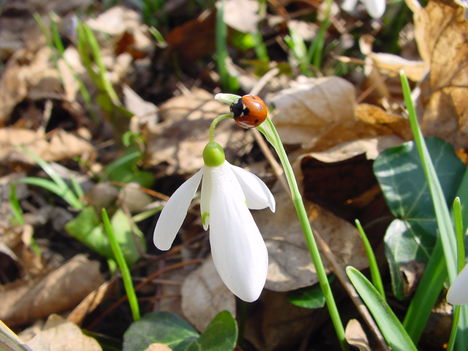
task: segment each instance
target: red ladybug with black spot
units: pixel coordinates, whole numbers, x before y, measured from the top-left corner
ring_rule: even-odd
[[[268,113],[266,105],[262,99],[257,96],[251,95],[243,95],[237,102],[233,103],[230,107],[231,112],[233,113],[235,122],[241,127],[247,129],[256,127],[262,123],[263,123],[266,118]]]

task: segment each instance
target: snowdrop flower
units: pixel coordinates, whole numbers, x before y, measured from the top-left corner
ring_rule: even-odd
[[[447,296],[447,301],[454,305],[459,305],[468,304],[468,265],[466,265],[456,278],[451,286],[448,291]]]
[[[360,0],[363,2],[366,9],[369,15],[374,18],[379,18],[384,14],[386,6],[386,4],[385,0]],[[356,7],[357,1],[358,0],[344,0],[344,1],[341,6],[344,11],[350,12]]]
[[[269,207],[274,213],[275,209],[275,201],[268,187],[255,175],[241,168],[232,165],[225,160],[224,151],[220,145],[211,140],[203,150],[204,167],[186,181],[176,190],[163,209],[155,228],[153,238],[155,246],[161,250],[168,250],[172,244],[185,218],[192,199],[201,183],[201,207],[202,223],[205,230],[210,229],[209,237],[214,264],[221,278],[225,284],[233,293],[244,301],[251,302],[257,300],[266,281],[268,262],[268,253],[264,242],[259,230],[254,221],[249,209],[262,209]]]

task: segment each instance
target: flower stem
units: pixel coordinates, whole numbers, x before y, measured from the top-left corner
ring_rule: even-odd
[[[297,183],[294,173],[279,135],[269,116],[264,123],[257,128],[274,148],[279,157],[284,170],[287,181],[290,188],[292,201],[296,210],[297,214],[313,264],[314,264],[321,289],[324,295],[328,310],[338,338],[342,350],[348,350],[349,348],[345,338],[345,334],[343,325],[335,302],[320,253],[312,231],[307,213]]]
[[[209,142],[214,142],[215,130],[216,127],[219,122],[225,119],[232,118],[232,114],[224,114],[215,118],[211,123],[209,130]]]
[[[123,253],[116,238],[113,230],[112,225],[109,219],[106,209],[102,209],[102,218],[105,230],[107,232],[111,248],[114,255],[114,258],[118,265],[121,272],[125,290],[127,295],[134,322],[135,321],[140,319],[140,312],[138,302],[135,291],[133,285],[130,271],[124,258]]]

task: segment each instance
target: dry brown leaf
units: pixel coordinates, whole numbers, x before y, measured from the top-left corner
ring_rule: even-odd
[[[41,331],[30,340],[25,343],[35,351],[101,351],[102,349],[98,342],[94,338],[84,335],[79,327],[74,324],[69,322],[57,315],[51,315],[48,319]]]
[[[215,117],[228,112],[228,107],[216,101],[210,93],[200,89],[194,89],[190,94],[177,97],[171,99],[160,107],[159,111],[162,122],[152,128],[148,127],[141,132],[148,141],[147,157],[145,163],[151,165],[165,163],[164,170],[165,174],[172,174],[176,173],[183,174],[194,173],[203,166],[202,153],[204,148],[208,141],[208,127]],[[249,150],[253,139],[251,134],[238,127],[230,119],[220,123],[216,129],[216,141],[225,148],[226,158],[229,162]]]
[[[42,277],[28,281],[20,281],[2,286],[0,292],[0,299],[2,302],[2,308],[0,311],[0,319],[9,325],[13,326],[25,324],[38,319],[46,317],[53,313],[61,312],[74,307],[87,295],[101,284],[104,280],[99,270],[99,263],[95,261],[90,261],[83,255],[77,255],[62,266]]]
[[[214,52],[215,44],[215,21],[216,17],[214,11],[204,11],[198,18],[188,21],[182,25],[175,28],[169,32],[166,38],[169,48],[177,54],[183,61],[191,63],[206,56]]]
[[[46,136],[40,131],[8,127],[0,129],[0,162],[17,162],[34,163],[29,157],[18,148],[19,145],[27,148],[46,161],[57,161],[83,155],[83,154],[93,152],[94,148],[89,142],[84,139],[79,137],[72,133],[61,130],[56,130]]]
[[[2,10],[0,14],[0,60],[5,61],[16,51],[22,49],[26,42],[38,41],[40,33],[37,24],[32,15],[31,8],[22,2],[15,2],[9,1],[8,3],[4,2],[2,4]]]
[[[282,192],[275,194],[277,206],[276,212],[272,214],[267,211],[254,212],[255,220],[265,240],[269,255],[269,263],[267,281],[265,287],[275,291],[288,291],[311,285],[318,282],[314,266],[311,262],[310,256],[296,213],[288,194]],[[367,263],[361,242],[354,226],[329,212],[315,205],[310,205],[308,209],[309,217],[313,230],[318,232],[328,244],[341,266],[350,265],[360,268],[366,267]]]
[[[345,336],[348,343],[353,346],[359,349],[359,351],[371,351],[371,350],[367,336],[358,320],[354,319],[350,319],[346,326]]]
[[[390,147],[401,145],[404,141],[400,138],[393,135],[388,135],[374,138],[360,139],[342,144],[321,152],[314,152],[301,156],[301,158],[306,157],[312,157],[322,162],[331,163],[343,161],[354,157],[358,155],[365,154],[367,159],[376,159],[380,152]]]
[[[416,60],[409,60],[396,55],[385,53],[370,53],[365,59],[369,59],[372,66],[379,70],[381,73],[386,74],[392,77],[398,77],[400,70],[404,71],[408,77],[410,79],[414,81],[421,81],[425,77],[429,70],[428,64],[424,61]]]
[[[456,148],[468,148],[468,66],[467,62],[468,52],[468,22],[464,17],[464,9],[453,2],[438,0],[430,1],[426,7],[422,8],[416,0],[407,0],[407,4],[412,10],[414,14],[415,31],[416,39],[421,56],[430,67],[430,73],[428,79],[422,84],[420,101],[424,110],[421,123],[425,135],[442,137],[454,144]]]
[[[232,315],[236,315],[236,300],[233,294],[227,288],[222,281],[217,272],[212,259],[210,255],[201,266],[186,277],[182,286],[182,309],[184,314],[189,320],[198,330],[203,331],[214,317],[220,312],[225,310],[229,311]]]
[[[158,110],[156,106],[152,103],[144,100],[133,90],[129,86],[125,85],[123,87],[124,103],[127,110],[131,112],[136,116],[140,118],[152,120],[153,123],[158,121]]]
[[[235,29],[241,32],[253,33],[257,32],[257,22],[259,21],[259,17],[258,13],[259,5],[258,1],[254,0],[224,0],[224,20],[226,24]]]
[[[44,81],[57,80],[57,73],[50,66],[51,51],[48,47],[44,47],[36,53],[24,50],[19,50],[11,57],[6,66],[0,80],[0,123],[5,122],[17,104],[26,98],[32,87],[39,85]]]
[[[97,288],[90,293],[81,301],[79,305],[75,307],[71,313],[67,317],[67,321],[80,325],[86,316],[90,313],[105,299],[107,295],[112,286],[112,281],[106,281]]]
[[[262,294],[261,303],[257,304],[255,309],[249,310],[249,317],[246,323],[245,329],[245,337],[259,350],[298,350],[294,347],[304,340],[305,335],[309,335],[319,328],[323,328],[324,324],[328,317],[326,309],[307,309],[298,307],[291,304],[285,293],[279,293],[266,290]]]
[[[170,351],[173,349],[166,345],[167,344],[153,343],[155,344],[151,344],[144,350],[147,351]]]
[[[270,102],[274,104],[273,118],[284,142],[288,144],[301,144],[305,149],[315,146],[321,137],[337,125],[343,125],[355,122],[354,111],[355,91],[353,85],[340,77],[308,78],[301,77],[297,81],[291,83],[291,88],[283,90],[271,98]],[[338,133],[335,137],[341,139]]]
[[[117,57],[123,52],[127,52],[136,58],[141,58],[152,49],[152,42],[149,35],[148,27],[142,21],[141,15],[136,11],[124,6],[114,6],[101,14],[95,18],[88,19],[87,23],[94,31],[106,33],[112,37],[112,41],[115,45],[114,52]],[[109,40],[108,36],[103,44],[107,44]]]
[[[75,78],[82,76],[86,72],[85,68],[82,64],[77,49],[71,46],[66,48],[61,58],[57,62],[57,67],[62,81],[65,94],[65,98],[69,101],[75,101],[79,90],[79,81]]]

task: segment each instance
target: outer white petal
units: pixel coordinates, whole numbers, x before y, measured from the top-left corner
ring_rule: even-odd
[[[263,209],[269,207],[273,213],[275,210],[275,200],[271,192],[262,180],[252,173],[245,170],[239,167],[229,164],[231,167],[236,177],[240,184],[246,198],[248,207],[251,209]]]
[[[203,166],[203,175],[201,193],[200,210],[202,218],[202,223],[204,230],[208,229],[210,221],[210,202],[212,191],[212,178],[211,173],[212,167]]]
[[[161,250],[168,250],[171,246],[186,216],[188,209],[200,183],[202,176],[202,170],[200,170],[180,186],[173,194],[162,210],[158,221],[156,224],[153,236],[154,245]]]
[[[363,2],[370,16],[374,18],[379,18],[384,14],[386,6],[386,4],[385,0],[363,0]]]
[[[449,289],[447,295],[447,301],[452,304],[457,305],[468,304],[468,266],[467,264],[457,277]]]
[[[246,205],[240,185],[232,170],[231,166],[226,163],[221,166],[212,169],[212,187],[210,229],[210,241],[212,254],[215,266],[221,278],[228,288],[237,296],[243,300],[249,302],[255,301],[260,295],[266,280],[268,265],[268,253],[262,237]]]
[[[341,4],[341,8],[346,11],[349,12],[353,11],[356,6],[357,2],[357,0],[343,0],[345,1]]]

